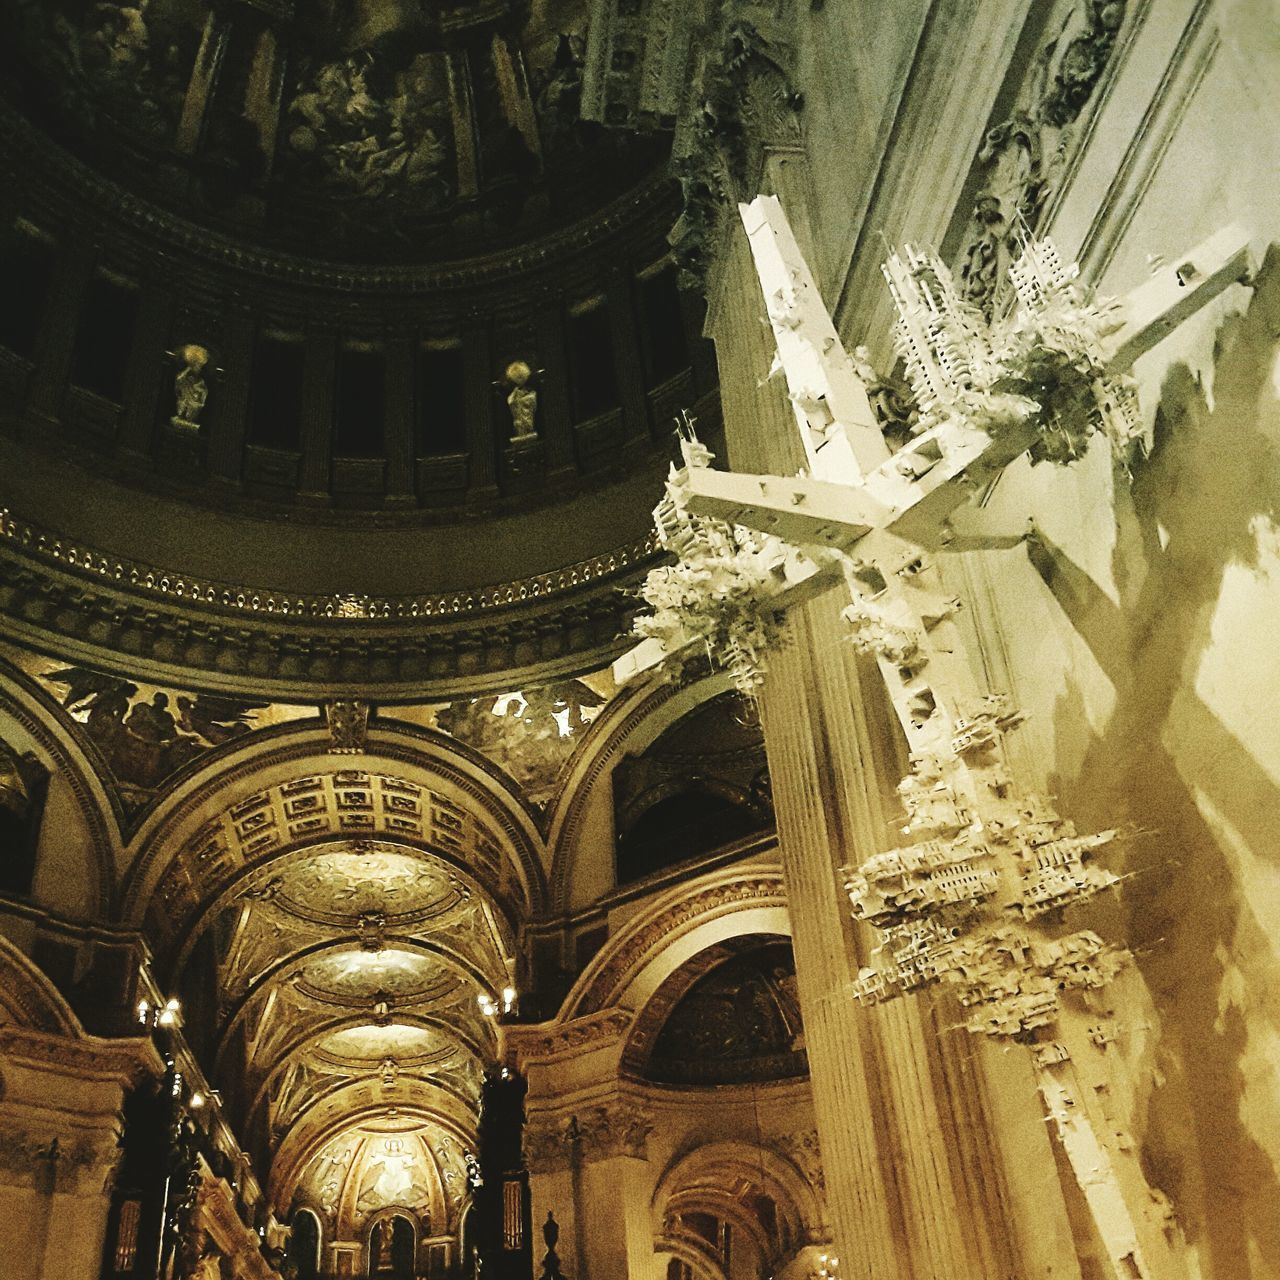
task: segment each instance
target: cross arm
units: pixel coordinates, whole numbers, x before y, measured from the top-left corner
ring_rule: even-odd
[[[1150,279],[1128,293],[1120,302],[1122,327],[1111,336],[1107,372],[1122,373],[1190,316],[1234,283],[1247,279],[1250,269],[1248,236],[1242,228],[1233,224],[1220,230],[1155,273]]]

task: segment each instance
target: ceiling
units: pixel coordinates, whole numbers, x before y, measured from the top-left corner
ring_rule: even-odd
[[[451,1230],[461,1188],[463,1153],[471,1148],[483,1069],[495,1052],[494,1021],[482,1011],[481,1000],[500,1002],[515,973],[513,924],[478,879],[416,842],[362,838],[303,844],[266,863],[199,916],[183,948],[176,979],[201,1056],[245,1145],[273,1170],[271,1190],[280,1213],[304,1204],[328,1218],[330,1227],[354,1235],[353,1223],[400,1203],[411,1184],[443,1231]]]
[[[425,4],[417,0],[280,0],[270,5],[213,6],[204,0],[9,0],[7,94],[64,143],[109,176],[182,213],[259,243],[350,261],[426,261],[524,241],[598,210],[661,163],[667,144],[581,122],[579,106],[587,33],[588,0],[479,0]]]

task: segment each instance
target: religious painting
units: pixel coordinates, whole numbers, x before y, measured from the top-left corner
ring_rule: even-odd
[[[577,678],[509,692],[440,704],[390,707],[383,714],[384,719],[400,719],[442,731],[480,752],[512,778],[530,803],[540,807],[553,795],[558,776],[590,724],[596,719],[616,689],[608,669]]]
[[[441,52],[415,52],[410,56],[386,49],[376,52],[362,50],[329,60],[304,62],[286,107],[282,159],[282,171],[305,184],[319,186],[332,196],[350,200],[377,199],[383,209],[387,200],[404,202],[406,212],[436,210],[448,202],[455,192],[455,168],[447,68]]]
[[[171,143],[181,113],[186,87],[199,45],[205,17],[200,6],[181,0],[99,0],[91,4],[60,0],[6,0],[1,9],[5,32],[28,61],[24,87],[58,115],[64,125],[82,133],[93,133],[107,123],[113,128],[159,143]]]
[[[108,768],[127,812],[135,812],[156,797],[167,779],[209,751],[269,725],[317,715],[314,708],[241,699],[200,692],[165,688],[34,654],[6,649],[3,654],[44,686],[95,747]]]

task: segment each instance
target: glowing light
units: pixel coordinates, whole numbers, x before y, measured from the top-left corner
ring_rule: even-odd
[[[137,1019],[140,1024],[147,1024],[149,1020],[151,1010],[151,1006],[147,1000],[143,999],[138,1002],[137,1009]]]
[[[198,1090],[192,1093],[190,1100],[190,1107],[198,1109],[204,1107],[206,1102],[205,1095]]]

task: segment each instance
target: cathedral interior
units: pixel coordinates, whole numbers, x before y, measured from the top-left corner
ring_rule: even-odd
[[[1280,11],[1268,0],[0,0],[0,1243],[6,1280],[1280,1280],[1280,139]]]

